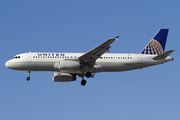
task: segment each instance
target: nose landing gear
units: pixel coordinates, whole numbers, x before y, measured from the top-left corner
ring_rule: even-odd
[[[31,71],[28,71],[28,77],[26,79],[28,82],[30,79],[30,75]]]
[[[29,81],[30,79],[30,77],[27,77],[26,80]]]

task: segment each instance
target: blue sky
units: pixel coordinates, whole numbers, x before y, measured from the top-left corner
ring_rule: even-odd
[[[70,120],[74,119],[83,120],[97,120],[101,119],[106,120],[112,119],[117,120],[123,119],[124,120],[167,120],[171,119],[175,120],[179,120],[180,116],[180,75],[179,68],[180,64],[179,49],[180,15],[179,0],[148,0],[144,1],[138,0],[115,0],[103,1],[105,0],[87,1],[79,0],[75,1],[71,0],[67,1],[59,0],[30,1],[18,0],[14,1],[6,0],[0,0],[0,41],[1,39],[0,49],[1,53],[0,66],[1,73],[0,78],[0,119],[5,120],[10,120],[14,119],[23,120],[37,120],[41,119],[46,120],[52,119],[57,120],[57,119]],[[30,81],[26,82],[27,72],[21,71],[16,71],[9,69],[4,66],[5,62],[17,54],[31,51],[36,52],[86,52],[108,39],[120,35],[119,40],[112,43],[111,53],[136,53],[140,52],[156,33],[160,28],[168,28],[169,32],[165,50],[176,49],[171,55],[176,60],[164,64],[142,69],[125,72],[109,73],[97,73],[94,78],[87,79],[87,84],[84,88],[80,84],[81,78],[78,78],[76,82],[64,83],[56,83],[52,81],[52,72],[32,72]]]

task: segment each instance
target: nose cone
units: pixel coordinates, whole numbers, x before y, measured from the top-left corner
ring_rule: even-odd
[[[21,70],[22,67],[21,62],[17,61],[10,59],[12,60],[7,61],[5,64],[6,67],[12,69],[17,70]]]
[[[17,66],[16,65],[12,60],[10,60],[6,62],[5,65],[6,67],[12,69],[16,69]]]
[[[10,62],[8,60],[5,64],[5,65],[7,68],[11,68]]]

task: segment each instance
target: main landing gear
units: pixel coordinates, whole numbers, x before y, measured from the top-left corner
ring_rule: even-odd
[[[81,84],[83,86],[85,86],[87,82],[86,80],[82,79]]]
[[[30,79],[30,75],[31,71],[28,71],[28,77],[26,79],[28,82]]]
[[[86,77],[89,78],[92,76],[92,73],[88,71],[87,70]]]
[[[85,78],[82,77],[81,85],[84,86],[86,85],[87,81],[83,79]],[[85,76],[88,78],[90,78],[92,75],[92,73],[88,71],[87,72]]]

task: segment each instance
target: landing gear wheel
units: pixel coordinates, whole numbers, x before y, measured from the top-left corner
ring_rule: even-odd
[[[26,80],[29,81],[30,79],[30,77],[27,77]]]
[[[92,73],[88,71],[86,74],[87,79],[88,78],[91,77]]]
[[[28,82],[30,80],[30,76],[31,72],[32,71],[28,70],[28,77],[26,79]]]
[[[81,85],[84,86],[86,85],[87,81],[83,79],[81,82]]]

